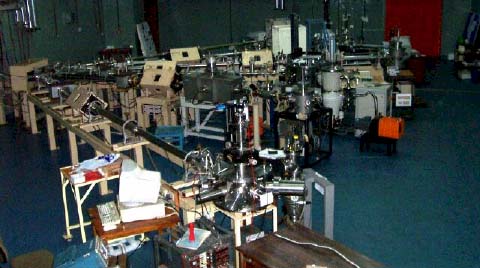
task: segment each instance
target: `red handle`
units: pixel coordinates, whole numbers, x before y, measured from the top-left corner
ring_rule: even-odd
[[[194,223],[190,223],[189,226],[189,241],[195,241],[194,225]]]

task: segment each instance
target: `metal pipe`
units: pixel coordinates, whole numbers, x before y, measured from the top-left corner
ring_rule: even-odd
[[[285,5],[284,0],[275,0],[275,8],[278,9],[283,10],[285,9]]]
[[[233,46],[241,46],[263,42],[264,41],[259,41],[255,40],[253,41],[248,41],[232,43],[221,44],[217,45],[207,46],[199,48],[201,50],[209,50],[221,48]]]
[[[299,16],[296,14],[291,14],[290,17],[291,37],[291,53],[294,53],[299,46],[299,33],[298,29],[299,25]]]
[[[324,10],[323,8],[324,14],[324,20],[326,24],[326,28],[329,29],[331,29],[330,12],[329,13],[330,7],[329,8],[330,0],[324,0]]]
[[[274,75],[278,74],[274,71],[270,72],[240,72],[241,75]]]
[[[186,152],[177,148],[177,147],[158,138],[143,129],[138,127],[135,123],[131,122],[126,124],[125,121],[114,114],[102,108],[97,105],[93,105],[91,110],[102,116],[106,117],[114,123],[121,126],[125,124],[125,129],[131,130],[134,134],[142,137],[153,144],[158,146],[162,148],[166,151],[182,159],[184,159],[186,155]]]
[[[304,181],[299,181],[279,180],[281,181],[268,182],[265,186],[265,190],[273,192],[274,194],[283,195],[294,195],[303,196],[305,193],[305,185]]]
[[[329,46],[329,60],[331,64],[334,64],[336,61],[336,43],[335,34],[331,33],[330,35]]]
[[[178,67],[183,68],[206,68],[208,65],[205,63],[201,63],[199,64],[177,64]],[[240,63],[215,63],[216,67],[227,67],[236,65],[240,65]]]
[[[25,27],[29,29],[32,29],[31,13],[32,13],[31,8],[29,2],[29,0],[24,0],[24,2],[26,9],[26,16],[27,20],[23,23],[25,23]]]
[[[345,55],[341,58],[344,60],[371,60],[376,59],[379,57],[376,55]]]
[[[52,118],[58,122],[68,130],[76,134],[79,138],[83,140],[92,146],[97,151],[106,154],[115,153],[111,147],[101,140],[93,135],[78,127],[73,126],[72,124],[62,118],[60,114],[47,106],[43,103],[36,97],[31,95],[27,95],[28,100],[33,103],[47,114],[51,116]]]
[[[197,48],[200,50],[211,50],[223,48],[233,46],[243,46],[260,43],[264,41],[252,40],[254,41],[250,41],[238,42],[221,44],[209,46],[201,47]],[[164,57],[168,56],[170,52],[162,52],[155,55],[148,56],[148,57],[144,56],[132,57],[132,60],[149,59],[147,58],[155,59],[160,57]],[[241,54],[241,52],[232,52],[231,55]],[[227,56],[231,53],[223,53],[225,54],[220,54],[217,56],[221,56],[223,55]]]
[[[301,72],[301,78],[302,82],[301,80],[302,92],[302,96],[305,96],[305,74],[306,68],[303,66],[302,65]]]
[[[15,22],[18,23],[22,20],[21,19],[20,9],[16,9],[18,10],[15,10]]]
[[[207,190],[199,193],[196,198],[197,203],[204,203],[206,202],[215,200],[225,195],[228,191],[226,187],[224,187],[219,189],[211,191]]]
[[[26,1],[30,1],[31,12],[30,17],[32,28],[33,29],[37,28],[38,27],[36,17],[35,4],[35,0],[28,0]]]
[[[21,19],[22,24],[26,25],[25,24],[26,20],[25,8],[23,5],[20,9]]]
[[[253,134],[254,148],[257,150],[261,150],[260,137],[260,133],[259,116],[259,107],[260,103],[256,103],[256,102],[252,104],[253,108],[253,130],[254,136]]]

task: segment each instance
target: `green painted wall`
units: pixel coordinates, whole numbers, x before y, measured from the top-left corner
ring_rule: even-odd
[[[306,19],[323,19],[323,1],[299,0],[286,0],[286,7],[284,11],[274,9],[274,1],[242,0],[185,0],[181,1],[169,0],[159,0],[159,10],[160,44],[161,50],[166,50],[173,47],[178,47],[198,45],[208,45],[229,42],[231,34],[233,41],[239,41],[249,32],[265,30],[265,18],[288,17],[292,12],[292,8],[297,4],[299,14],[302,21]],[[366,41],[377,43],[383,41],[384,15],[384,0],[368,0],[367,5],[367,15],[370,21],[366,24],[365,31]],[[352,21],[354,25],[355,37],[360,37],[360,17],[363,13],[362,1],[341,1],[342,3],[351,2],[352,4],[340,6],[341,10],[347,8],[352,15]],[[337,25],[338,15],[338,0],[331,0],[331,18],[334,24]],[[230,33],[230,9],[231,11],[231,31]]]
[[[343,24],[344,14],[350,14],[350,24],[354,28],[350,28],[354,38],[360,40],[361,32],[362,17],[364,13],[362,0],[353,0],[347,1],[331,0],[331,18],[334,24],[332,28],[337,29],[337,27],[344,27]],[[366,0],[366,16],[368,20],[364,25],[364,37],[366,43],[381,44],[384,38],[385,14],[385,0]]]
[[[46,57],[53,61],[90,61],[95,58],[99,50],[107,46],[119,47],[134,46],[134,54],[139,51],[135,25],[143,20],[142,2],[151,0],[118,0],[119,15],[117,19],[117,0],[36,0],[39,30],[29,33],[22,31],[24,37],[20,39],[13,23],[13,13],[4,12],[0,14],[3,43],[11,64],[26,57]],[[264,23],[266,18],[286,17],[291,13],[294,6],[298,6],[297,12],[303,21],[310,18],[323,18],[323,0],[286,0],[286,11],[274,10],[274,1],[242,0],[158,0],[159,10],[160,50],[164,51],[173,47],[202,46],[242,40],[248,32],[264,30]],[[446,55],[453,50],[456,40],[463,30],[467,13],[472,9],[480,10],[480,0],[456,0],[444,2],[442,29],[442,54]],[[385,9],[385,0],[367,0],[367,15],[369,20],[365,27],[365,37],[367,43],[379,43],[383,40]],[[363,13],[362,0],[331,0],[330,12],[334,30],[342,18],[338,16],[338,10],[347,10],[351,17],[354,38],[360,38],[361,17]],[[97,28],[95,14],[95,1],[101,1],[103,10],[101,11],[104,28],[102,32]],[[78,1],[78,21],[75,20],[76,14],[75,1]],[[54,17],[54,6],[56,13],[56,21]],[[25,53],[20,53],[22,46]],[[55,33],[55,20],[57,29]]]
[[[97,19],[95,15],[98,6],[94,4],[99,0],[78,0],[78,13],[74,0],[45,0],[36,2],[36,11],[39,30],[32,32],[24,31],[14,23],[13,12],[4,12],[0,13],[1,29],[3,33],[5,50],[9,56],[11,64],[27,58],[47,57],[51,61],[87,62],[94,60],[97,56],[98,51],[108,46],[121,47],[132,45],[136,48],[136,23],[140,21],[141,7],[139,0],[118,0],[120,16],[120,30],[117,31],[116,0],[102,0],[103,6],[99,18],[103,24],[103,30],[97,27]],[[23,38],[18,37],[23,34]]]
[[[480,11],[480,0],[473,0],[471,1],[472,11],[479,13]]]
[[[454,52],[456,45],[457,39],[462,36],[464,30],[467,17],[468,14],[471,10],[471,0],[458,0],[452,1],[444,0],[443,3],[442,26],[442,42],[441,55],[447,55]]]
[[[169,48],[196,45],[207,45],[230,41],[229,6],[230,0],[200,0],[196,1],[190,0],[177,1],[171,0],[159,0],[160,12],[160,29],[161,49],[165,50]],[[323,1],[297,0],[288,0],[285,11],[274,10],[274,1],[236,0],[232,0],[232,31],[233,41],[238,41],[249,32],[264,30],[264,19],[275,17],[287,17],[290,13],[295,2],[300,7],[298,12],[302,20],[310,18],[323,18]],[[467,14],[472,8],[478,11],[480,7],[480,0],[460,0],[450,1],[444,0],[443,4],[442,33],[442,55],[446,55],[454,50],[457,39],[463,31]],[[385,0],[366,0],[368,22],[365,26],[364,34],[367,43],[381,43],[384,38]],[[360,38],[361,18],[363,11],[362,0],[331,0],[331,18],[335,29],[343,19],[338,13],[343,14],[345,10],[351,15],[352,32],[355,38]]]
[[[32,32],[27,32],[16,26],[12,12],[2,12],[1,16],[2,24],[2,30],[6,39],[7,53],[12,56],[16,55],[17,60],[23,59],[20,55],[21,43],[25,44],[23,47],[26,55],[32,57],[46,57],[53,61],[71,61],[73,62],[92,58],[98,50],[104,46],[104,38],[96,29],[95,21],[92,15],[94,6],[92,1],[79,0],[78,11],[77,17],[74,1],[67,1],[49,0],[47,1],[36,1],[36,9],[37,19],[39,30]],[[13,44],[10,37],[11,32],[14,38]],[[22,34],[24,38],[17,38]],[[26,44],[31,44],[29,49]],[[55,23],[58,27],[55,31]],[[76,16],[79,20],[74,20]],[[18,41],[23,39],[23,43]]]
[[[105,28],[105,38],[104,45],[110,47],[116,47],[116,48],[133,46],[133,52],[136,52],[137,46],[137,41],[136,24],[142,21],[142,9],[143,9],[141,1],[135,0],[103,0],[103,9]],[[118,4],[118,17],[117,15],[117,2]]]

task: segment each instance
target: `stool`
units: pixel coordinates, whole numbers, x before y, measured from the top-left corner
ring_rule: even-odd
[[[395,139],[380,137],[377,135],[370,132],[367,132],[361,136],[360,139],[360,151],[363,152],[365,147],[367,152],[368,151],[369,151],[371,142],[372,143],[379,144],[386,144],[387,146],[387,155],[390,156],[395,153],[396,153],[396,148],[397,140]]]
[[[403,124],[396,125],[398,129],[393,128],[391,129],[388,128],[388,124],[393,122],[397,122],[395,118],[382,118],[378,117],[371,120],[367,133],[366,131],[360,138],[360,152],[363,152],[365,146],[367,151],[369,151],[371,143],[379,144],[383,144],[387,145],[387,155],[390,156],[394,153],[396,153],[396,146],[398,138],[395,138],[395,135],[391,135],[388,131],[392,132],[399,131],[399,136],[403,135],[403,128]],[[383,125],[383,131],[381,127],[380,129],[384,132],[382,136],[379,135],[379,124]],[[384,126],[387,125],[387,127]]]
[[[165,141],[175,145],[180,149],[183,150],[184,140],[184,130],[183,126],[158,126],[155,130],[154,136]]]

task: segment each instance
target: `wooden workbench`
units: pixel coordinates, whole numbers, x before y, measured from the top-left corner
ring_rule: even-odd
[[[141,220],[132,222],[124,223],[123,222],[118,225],[117,228],[109,231],[104,231],[102,225],[97,208],[89,208],[88,211],[91,220],[94,233],[102,239],[108,241],[131,236],[145,233],[153,231],[157,231],[160,233],[167,228],[172,228],[176,226],[180,221],[178,214],[174,213],[173,209],[166,207],[165,212],[166,217],[156,219],[146,220]]]
[[[329,239],[299,224],[295,224],[277,232],[236,248],[241,253],[241,268],[298,268],[315,267],[346,268],[358,267],[365,268],[374,268],[383,267],[383,265],[341,244],[335,241]],[[358,266],[354,266],[343,259],[340,255],[329,249],[320,248],[310,245],[299,245],[285,239],[276,236],[276,234],[300,242],[313,243],[322,246],[326,246],[336,250]]]

